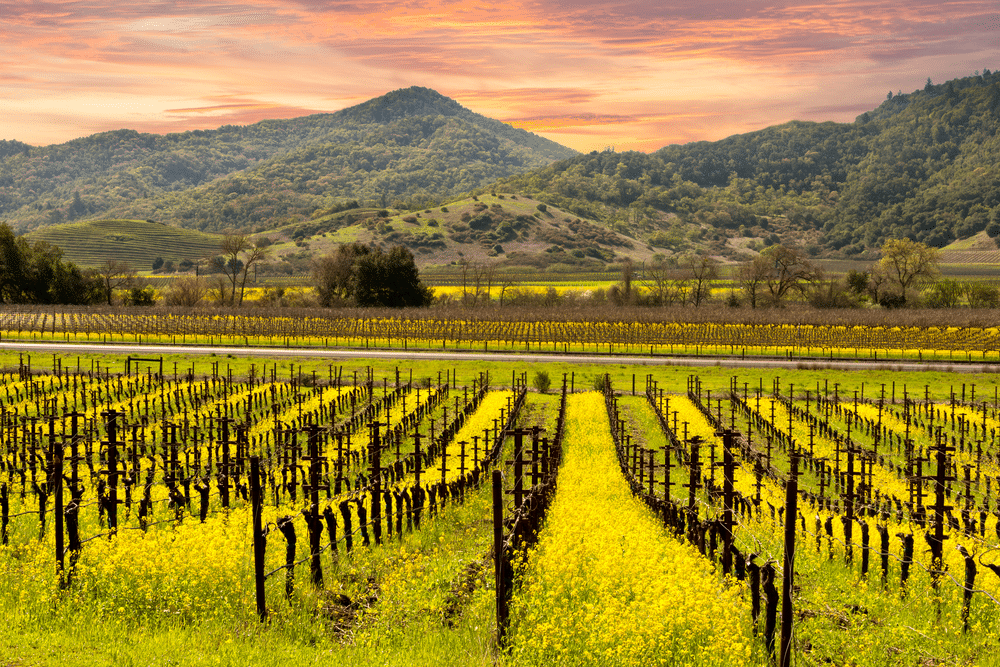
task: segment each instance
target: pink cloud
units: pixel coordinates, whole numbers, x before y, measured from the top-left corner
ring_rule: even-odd
[[[424,85],[450,95],[473,110],[568,142],[579,150],[604,147],[596,142],[655,147],[674,141],[709,138],[793,119],[848,120],[879,103],[887,90],[912,90],[930,76],[936,81],[994,67],[1000,21],[994,0],[892,2],[849,0],[827,2],[688,0],[677,1],[517,0],[498,6],[453,0],[246,0],[238,5],[210,0],[119,4],[105,0],[0,0],[5,32],[0,47],[0,137],[39,142],[65,140],[96,129],[129,126],[160,131],[335,110],[403,86]]]

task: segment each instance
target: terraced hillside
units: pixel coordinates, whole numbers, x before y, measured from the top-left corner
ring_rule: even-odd
[[[65,258],[82,267],[98,266],[110,258],[131,263],[137,269],[148,269],[155,258],[161,257],[166,261],[180,262],[186,259],[193,261],[219,253],[220,235],[175,227],[162,223],[139,220],[110,219],[56,225],[36,230],[27,235],[31,241],[43,240],[62,249]]]

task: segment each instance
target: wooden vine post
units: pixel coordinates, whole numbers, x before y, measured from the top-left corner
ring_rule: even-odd
[[[122,413],[111,410],[103,414],[107,417],[106,431],[107,435],[107,459],[106,463],[107,485],[106,512],[107,511],[109,533],[114,536],[117,532],[118,524],[118,447],[120,443],[118,439],[118,418]]]
[[[260,458],[253,455],[250,459],[250,469],[249,492],[251,497],[254,564],[255,594],[257,613],[261,621],[265,621],[267,617],[265,590],[264,560],[265,556],[265,539],[262,524],[262,512],[263,500],[260,482]]]
[[[57,567],[57,573],[61,587],[63,583],[64,559],[65,552],[64,545],[64,530],[63,525],[64,521],[63,506],[63,473],[64,443],[60,440],[57,445],[55,434],[55,419],[51,416],[49,425],[50,433],[51,460],[53,465],[52,480],[55,486],[54,491],[55,548]]]
[[[790,667],[791,663],[793,610],[792,605],[792,597],[794,573],[795,539],[795,531],[797,511],[798,479],[798,456],[793,450],[790,456],[790,470],[786,487],[784,546],[780,640],[778,661],[779,667]]]
[[[501,470],[494,469],[492,476],[493,529],[493,543],[495,574],[496,604],[496,639],[497,645],[503,647],[506,641],[506,636],[509,618],[509,582],[507,574],[506,552],[504,544],[503,508],[504,496]]]
[[[728,576],[732,571],[733,518],[735,494],[734,489],[735,461],[733,455],[734,431],[726,430],[723,434],[723,500],[724,504],[722,520],[722,529],[723,543],[722,562],[723,574]]]

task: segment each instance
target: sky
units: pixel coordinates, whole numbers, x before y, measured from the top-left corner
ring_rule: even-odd
[[[718,139],[793,120],[849,122],[884,101],[888,92],[919,90],[929,78],[936,83],[1000,67],[1000,0],[939,1],[793,0],[510,0],[500,3],[436,0],[246,0],[238,4],[209,0],[0,0],[0,137],[42,146],[121,127],[162,134],[336,111],[397,89],[416,85],[435,89],[471,110],[536,133],[583,152],[606,149],[651,151],[669,144]]]

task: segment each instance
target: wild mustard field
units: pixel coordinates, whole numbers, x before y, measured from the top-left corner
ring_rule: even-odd
[[[393,373],[386,366],[284,374],[269,365],[172,373],[65,370],[60,363],[50,371],[15,369],[0,384],[0,506],[2,510],[0,659],[9,664],[277,664],[281,663],[524,665],[766,664],[780,657],[786,492],[796,463],[795,560],[790,602],[791,660],[798,664],[990,664],[995,654],[1000,556],[996,508],[1000,482],[996,379],[989,376],[898,376],[899,385],[875,383],[869,374],[839,373],[828,380],[797,372],[754,382],[716,372],[697,379],[666,369],[640,374],[634,395],[618,368],[611,379],[583,368],[563,399],[559,377],[548,394],[536,391],[530,373],[489,373],[474,366]],[[501,472],[503,535],[519,512],[514,500],[553,473],[547,508],[531,541],[508,551],[514,569],[507,633],[497,642],[494,505],[488,480],[494,469]],[[258,595],[257,538],[263,541]]]

